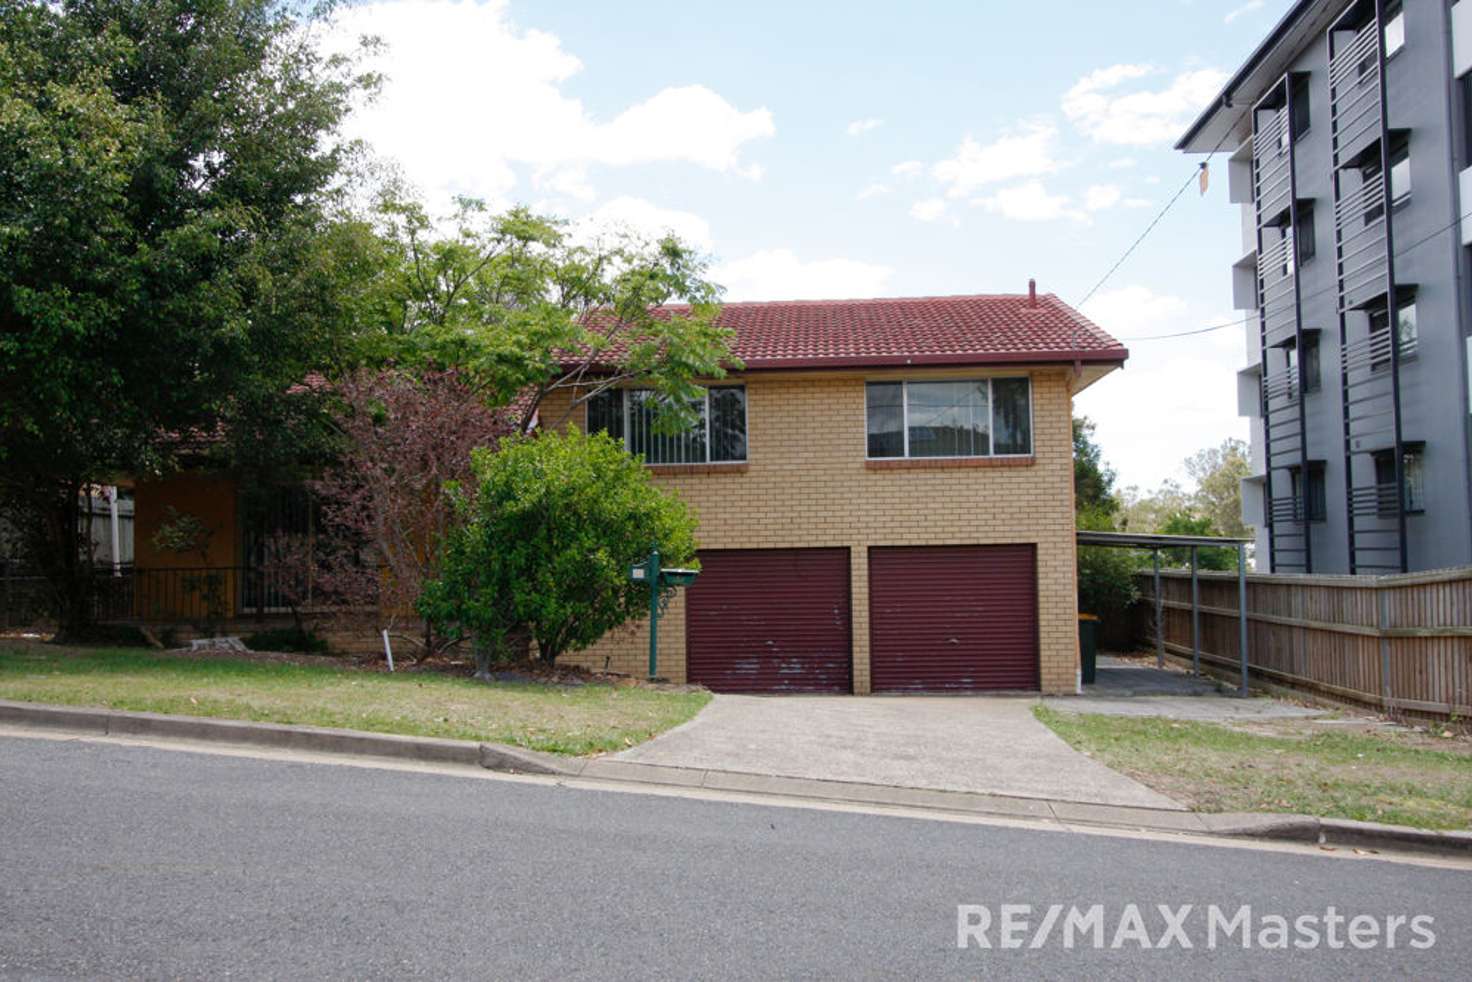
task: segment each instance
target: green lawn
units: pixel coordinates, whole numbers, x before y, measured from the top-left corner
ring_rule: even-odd
[[[1076,714],[1037,707],[1036,716],[1074,747],[1103,763],[1203,812],[1239,811],[1296,813],[1442,829],[1472,828],[1472,756],[1462,741],[1448,741],[1446,750],[1435,747],[1437,738],[1400,731],[1347,731],[1303,722],[1276,724],[1262,732],[1248,732],[1220,725],[1163,719]]]
[[[384,673],[325,662],[307,665],[221,657],[193,657],[136,649],[78,649],[0,642],[0,699],[355,729],[378,732],[506,743],[563,754],[582,755],[622,749],[648,739],[693,717],[709,700],[709,693],[599,684],[563,686],[528,683],[485,683],[434,673]]]

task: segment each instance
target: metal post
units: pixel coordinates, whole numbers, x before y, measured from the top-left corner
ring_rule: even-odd
[[[1248,635],[1247,590],[1245,564],[1245,543],[1239,543],[1237,549],[1238,573],[1239,641],[1240,694],[1244,697],[1248,696],[1248,668],[1249,664]]]
[[[1163,619],[1163,600],[1160,573],[1160,553],[1158,548],[1152,551],[1153,565],[1156,630],[1157,668],[1163,668],[1165,655],[1165,627]]]
[[[1193,673],[1199,675],[1200,669],[1199,587],[1198,566],[1198,549],[1195,545],[1190,547],[1192,595],[1192,638],[1193,660]]]
[[[660,572],[660,554],[656,546],[651,551],[648,563],[648,574],[650,589],[650,634],[649,657],[649,678],[653,681],[657,676],[657,640],[659,612],[658,608]]]

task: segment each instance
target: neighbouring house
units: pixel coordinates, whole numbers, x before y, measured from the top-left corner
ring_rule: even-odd
[[[610,390],[585,403],[582,425],[608,431],[645,459],[660,486],[676,492],[698,512],[701,574],[673,601],[661,622],[659,673],[666,677],[733,692],[1075,691],[1078,667],[1075,532],[1071,423],[1073,395],[1123,364],[1128,354],[1120,344],[1055,296],[1021,295],[726,304],[719,323],[735,332],[734,348],[745,369],[709,386],[699,427],[676,438],[655,435],[646,394],[636,389]],[[614,632],[590,649],[564,657],[573,663],[630,674],[647,672],[648,625],[645,621]],[[544,416],[558,418],[562,408],[547,405]]]
[[[660,486],[681,495],[698,513],[701,575],[674,598],[661,622],[659,672],[663,677],[739,692],[1075,691],[1079,671],[1071,418],[1073,395],[1124,363],[1124,347],[1056,297],[1031,292],[1020,295],[726,304],[719,315],[745,368],[708,385],[696,428],[674,437],[653,433],[648,395],[639,389],[609,389],[586,402],[572,416],[584,428],[607,430],[643,458]],[[311,535],[313,512],[304,495],[289,489],[248,522],[229,477],[187,473],[136,487],[138,583],[151,576],[160,615],[186,602],[194,619],[215,612],[224,620],[281,612],[271,583],[252,570],[260,540],[274,530]],[[633,675],[647,672],[648,624],[642,621],[614,632],[590,649],[563,657],[568,663]],[[171,507],[198,517],[213,532],[195,553],[159,551],[151,539]],[[560,405],[543,404],[543,419],[561,418],[577,393],[562,391]],[[366,625],[356,647],[375,643]]]
[[[1241,207],[1242,241],[1232,274],[1235,307],[1248,312],[1246,366],[1239,374],[1239,412],[1250,419],[1252,473],[1242,485],[1243,520],[1257,529],[1258,568],[1277,573],[1391,573],[1472,564],[1472,292],[1472,59],[1472,0],[1298,0],[1176,145],[1185,153],[1227,155],[1228,199]]]

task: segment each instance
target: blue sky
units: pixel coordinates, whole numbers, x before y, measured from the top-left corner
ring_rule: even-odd
[[[730,300],[1023,292],[1028,279],[1076,304],[1192,173],[1196,161],[1170,150],[1175,138],[1287,8],[1289,0],[1168,0],[1046,8],[1019,3],[692,2],[563,0],[542,3],[403,0],[352,7],[339,21],[340,37],[370,31],[386,40],[384,97],[358,115],[350,128],[400,165],[433,204],[466,192],[503,204],[521,201],[589,224],[676,231],[709,252]],[[1131,364],[1078,397],[1078,410],[1096,419],[1103,448],[1127,485],[1149,488],[1180,473],[1184,456],[1247,430],[1236,416],[1235,376],[1246,350],[1240,327],[1180,340],[1140,339],[1240,319],[1231,309],[1229,267],[1241,249],[1237,210],[1225,200],[1225,157],[1218,157],[1206,196],[1192,189],[1084,310],[1132,348]]]

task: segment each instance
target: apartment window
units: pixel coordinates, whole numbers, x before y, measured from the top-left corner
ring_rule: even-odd
[[[1300,363],[1302,367],[1302,377],[1306,392],[1317,391],[1321,385],[1321,374],[1319,340],[1317,333],[1309,333],[1304,335],[1302,352],[1298,350],[1296,339],[1289,341],[1285,346],[1287,367],[1294,384],[1298,384],[1300,379]]]
[[[1392,204],[1398,205],[1411,195],[1411,175],[1409,155],[1409,139],[1402,136],[1391,145],[1389,158],[1390,168],[1390,191]]]
[[[1402,4],[1396,3],[1386,6],[1383,33],[1385,57],[1390,58],[1403,48],[1405,43],[1405,33],[1404,10]]]
[[[1397,307],[1398,330],[1396,336],[1400,351],[1400,357],[1403,362],[1415,357],[1417,346],[1418,335],[1416,306],[1413,300],[1403,300]],[[1371,336],[1374,337],[1386,331],[1389,325],[1388,306],[1379,306],[1368,311]],[[1373,360],[1371,366],[1372,372],[1388,369],[1391,363],[1389,350],[1387,345],[1384,352]]]
[[[1001,378],[958,381],[876,382],[866,384],[867,457],[874,458],[976,457],[1028,455],[1032,452],[1030,382],[1029,378]]]
[[[1291,115],[1289,128],[1294,141],[1298,140],[1309,131],[1311,122],[1309,76],[1303,75],[1295,77],[1291,84]]]
[[[1424,480],[1423,467],[1424,447],[1419,444],[1408,444],[1403,446],[1404,497],[1406,513],[1424,513]],[[1395,457],[1393,448],[1377,452],[1374,457],[1377,491],[1377,511],[1381,517],[1395,517],[1397,505],[1395,487]]]
[[[1314,223],[1314,211],[1312,205],[1300,203],[1297,208],[1297,225],[1294,230],[1294,235],[1298,252],[1298,260],[1300,265],[1304,264],[1313,259],[1316,254],[1316,243]]]
[[[692,402],[690,408],[694,423],[680,432],[663,433],[657,423],[661,408],[656,394],[649,390],[627,389],[608,389],[588,401],[588,428],[591,432],[602,431],[623,442],[630,453],[641,455],[647,464],[687,464],[744,462],[747,458],[746,396],[744,386],[715,386],[705,390],[703,397]]]
[[[1310,462],[1308,466],[1307,501],[1307,522],[1322,522],[1326,520],[1327,508],[1327,498],[1324,462]],[[1303,521],[1305,503],[1302,466],[1290,467],[1291,490],[1293,498],[1292,513],[1295,521]]]

